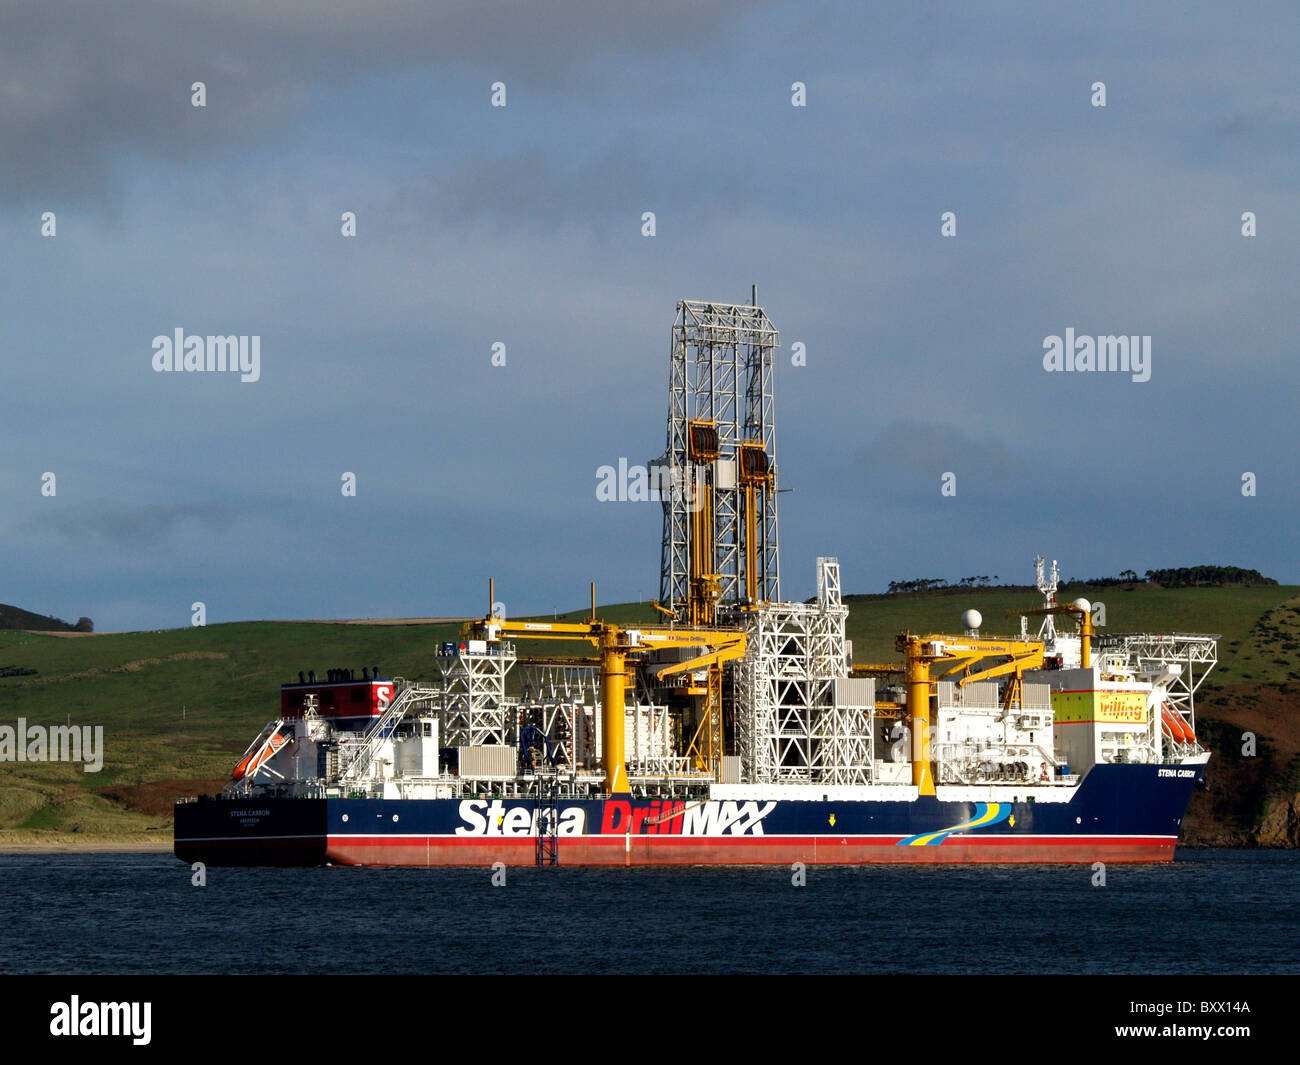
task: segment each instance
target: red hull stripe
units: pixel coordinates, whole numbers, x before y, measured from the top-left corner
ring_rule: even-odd
[[[1172,862],[1177,836],[989,835],[950,836],[943,844],[932,846],[896,846],[901,836],[698,836],[560,836],[558,845],[560,866],[688,865],[717,864],[756,865],[801,862],[814,865],[1023,863]],[[249,838],[176,839],[177,855],[182,858],[196,843],[204,849],[198,854],[218,854],[237,863],[262,864],[268,863],[417,866],[488,866],[498,861],[513,865],[534,865],[536,836],[474,836],[311,835]]]
[[[1048,836],[952,837],[939,846],[895,846],[898,837],[765,836],[761,837],[631,837],[631,847],[626,836],[577,836],[558,839],[560,866],[606,865],[740,864],[910,864],[1150,862],[1173,861],[1176,836],[1060,837]],[[438,866],[488,865],[498,861],[516,865],[534,864],[536,837],[429,836],[396,840],[391,837],[330,836],[325,858],[339,864]]]
[[[861,835],[842,837],[823,835],[765,835],[759,836],[673,836],[635,835],[630,837],[632,848],[646,846],[658,849],[685,846],[724,845],[739,849],[797,844],[822,846],[853,845],[890,846],[907,837],[899,835]],[[910,850],[933,849],[955,843],[998,846],[1070,845],[1083,846],[1098,843],[1147,846],[1173,844],[1177,836],[1077,835],[1050,836],[1023,834],[1014,836],[1007,834],[999,836],[950,835],[947,843],[925,848],[918,846]],[[537,837],[531,835],[509,836],[465,836],[414,834],[354,835],[348,834],[327,836],[328,845],[465,847],[498,844],[535,847]],[[559,836],[559,847],[600,846],[626,849],[629,837],[625,834]]]

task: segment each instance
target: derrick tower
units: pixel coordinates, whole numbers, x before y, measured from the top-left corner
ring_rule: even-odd
[[[665,453],[652,464],[664,511],[659,601],[678,621],[694,626],[714,625],[718,614],[780,600],[774,440],[773,362],[779,334],[757,302],[747,305],[685,300],[678,303],[670,356],[670,402]]]

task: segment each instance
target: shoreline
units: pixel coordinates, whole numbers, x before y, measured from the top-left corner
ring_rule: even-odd
[[[25,854],[106,853],[172,853],[174,843],[169,839],[165,841],[108,840],[68,842],[64,841],[34,842],[13,842],[0,840],[0,855]]]

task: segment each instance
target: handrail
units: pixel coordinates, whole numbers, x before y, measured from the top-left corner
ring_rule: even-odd
[[[384,741],[390,739],[412,702],[422,698],[429,698],[436,694],[432,689],[425,689],[409,686],[402,689],[385,711],[375,722],[365,735],[347,766],[343,768],[339,779],[342,784],[358,783],[369,771]]]

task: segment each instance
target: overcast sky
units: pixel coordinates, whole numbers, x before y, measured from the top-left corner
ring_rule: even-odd
[[[987,574],[1027,582],[1039,552],[1076,577],[1199,563],[1239,564],[1297,584],[1297,329],[1300,22],[1291,3],[1040,5],[658,3],[615,10],[605,3],[90,2],[0,7],[0,546],[0,601],[114,630],[188,625],[191,602],[205,602],[208,621],[481,613],[489,575],[511,615],[579,606],[593,578],[602,602],[652,598],[658,590],[659,504],[598,502],[597,468],[664,450],[670,331],[678,299],[748,302],[751,283],[782,335],[775,381],[783,590],[789,599],[814,593],[816,555],[838,555],[847,591],[882,591],[891,579]],[[153,337],[174,333],[260,336],[260,377],[153,371]],[[1044,338],[1065,333],[1151,336],[1150,376],[1045,371]],[[940,235],[945,211],[956,213],[956,237]],[[492,83],[506,85],[506,107],[491,106]],[[792,343],[806,345],[807,366],[791,365]],[[195,81],[206,84],[206,107],[191,106]]]

